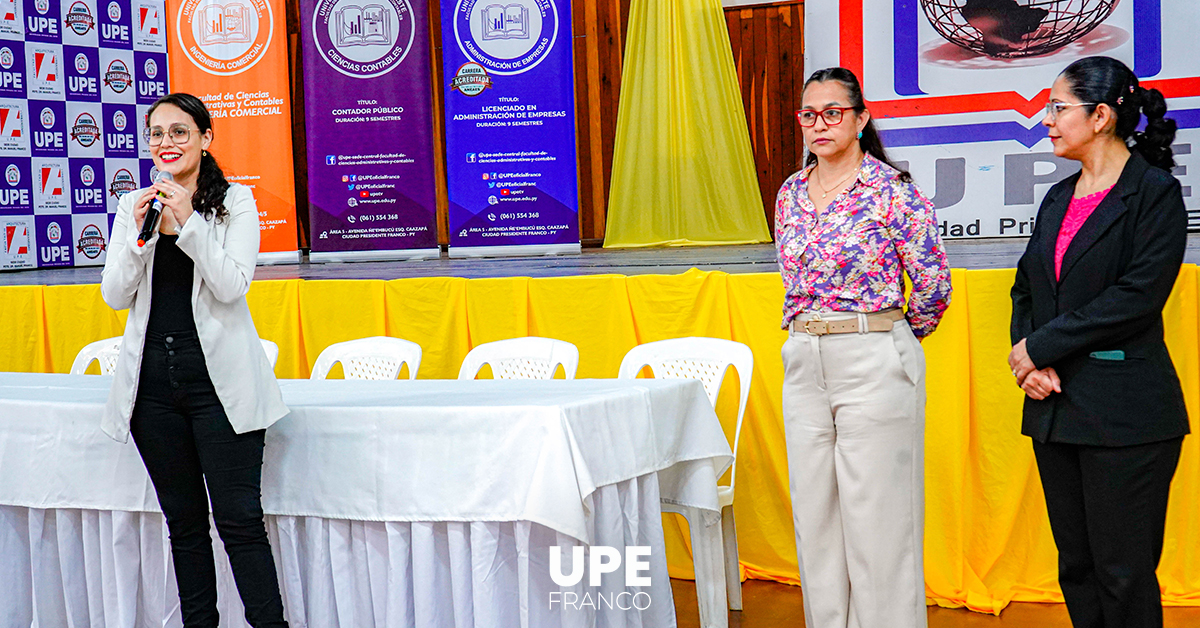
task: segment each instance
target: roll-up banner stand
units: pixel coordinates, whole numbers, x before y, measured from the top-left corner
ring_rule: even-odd
[[[213,117],[214,142],[212,151],[229,180],[252,188],[260,215],[261,239],[258,263],[297,263],[300,259],[297,237],[285,8],[283,0],[168,0],[167,7],[171,30],[169,54],[173,90],[193,94],[203,101]]]
[[[449,249],[451,257],[575,253],[580,251],[579,233],[571,6],[569,0],[441,0],[447,173],[449,198]]]
[[[432,108],[427,0],[305,0],[301,2],[303,43],[312,261],[388,260],[438,257],[433,159]]]

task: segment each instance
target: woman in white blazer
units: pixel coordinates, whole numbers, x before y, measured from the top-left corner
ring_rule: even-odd
[[[203,103],[192,95],[175,93],[161,98],[151,107],[145,135],[156,167],[174,177],[124,196],[119,203],[101,285],[103,298],[112,308],[130,310],[102,427],[109,436],[126,443],[132,433],[168,523],[184,628],[218,627],[216,580],[208,522],[209,506],[229,558],[250,625],[257,628],[285,626],[276,572],[263,521],[261,479],[265,428],[289,412],[261,345],[245,299],[254,273],[259,246],[259,220],[251,189],[228,181],[207,149],[213,139],[211,119]],[[149,207],[156,195],[162,209],[157,228],[143,244],[138,239]]]

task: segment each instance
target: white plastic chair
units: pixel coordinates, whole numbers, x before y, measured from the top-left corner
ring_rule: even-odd
[[[119,336],[90,343],[81,349],[75,358],[69,374],[83,375],[94,360],[99,363],[101,375],[110,375],[114,372],[123,338]]]
[[[272,341],[259,338],[267,358],[273,370],[275,368],[279,354],[279,348],[277,344]]]
[[[410,380],[416,380],[422,356],[422,349],[417,343],[397,338],[382,336],[377,336],[336,343],[323,350],[317,359],[311,374],[311,379],[325,379],[335,363],[342,362],[345,379],[393,380],[397,378],[404,364],[408,363]]]
[[[707,396],[715,408],[719,391],[728,367],[734,367],[740,380],[739,403],[732,449],[736,461],[737,447],[752,379],[754,358],[749,347],[739,342],[705,337],[688,337],[648,343],[632,348],[622,360],[618,375],[622,379],[636,378],[643,368],[649,366],[656,378],[698,379],[703,383]],[[718,486],[717,490],[721,512],[721,539],[711,538],[719,531],[706,528],[701,510],[663,502],[662,511],[682,514],[688,521],[692,542],[702,626],[711,625],[709,618],[724,625],[719,618],[725,617],[725,609],[719,598],[721,589],[725,590],[729,609],[741,610],[742,602],[736,533],[733,510],[736,463],[731,468],[729,486]],[[713,556],[718,552],[724,556]]]
[[[578,349],[571,343],[555,339],[536,337],[522,337],[485,343],[475,347],[465,357],[458,376],[458,380],[473,380],[485,364],[490,365],[495,379],[552,379],[559,365],[563,366],[566,379],[574,379],[578,367],[579,357]]]

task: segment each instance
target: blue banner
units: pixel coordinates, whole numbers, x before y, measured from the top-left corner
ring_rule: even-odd
[[[446,150],[451,254],[498,253],[490,247],[534,246],[547,252],[578,250],[579,239],[574,90],[570,0],[441,0],[446,119]]]

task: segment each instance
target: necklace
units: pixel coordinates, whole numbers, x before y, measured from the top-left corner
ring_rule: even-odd
[[[817,173],[817,184],[822,192],[822,199],[827,197],[828,193],[839,187],[853,176],[856,175],[861,167],[861,162],[859,167],[858,167],[847,176],[841,180],[831,188],[825,189],[820,180],[820,172]]]

